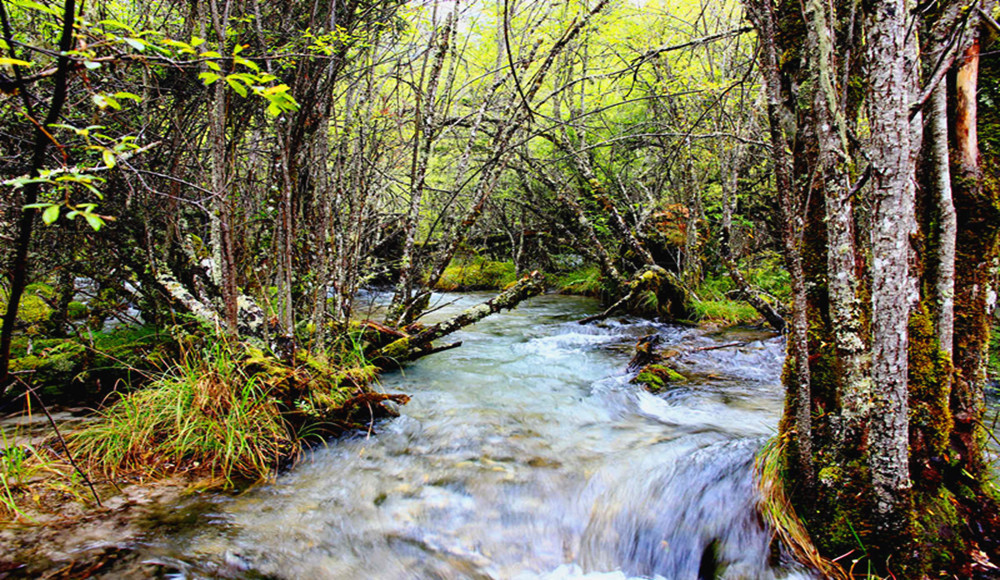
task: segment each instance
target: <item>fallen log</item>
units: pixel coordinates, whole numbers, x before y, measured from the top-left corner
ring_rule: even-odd
[[[475,323],[494,313],[515,308],[519,303],[542,292],[544,288],[542,275],[536,270],[515,283],[492,299],[466,310],[454,317],[426,328],[415,334],[401,337],[370,354],[370,358],[376,365],[384,367],[398,365],[406,361],[451,348],[455,348],[457,344],[439,348],[433,347],[432,342],[465,327]]]
[[[585,324],[606,319],[616,311],[623,308],[631,314],[639,316],[656,317],[674,321],[690,318],[693,314],[691,306],[689,293],[675,275],[656,265],[642,267],[624,286],[628,291],[625,295],[601,313],[587,317],[579,321],[578,324]],[[642,297],[648,293],[653,297],[652,305],[643,302]]]

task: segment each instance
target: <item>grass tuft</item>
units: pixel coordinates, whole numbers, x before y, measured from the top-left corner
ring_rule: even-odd
[[[596,296],[600,295],[603,289],[600,269],[596,266],[585,266],[585,267],[568,272],[557,277],[554,284],[557,291],[561,294],[567,294],[589,296]]]
[[[767,525],[773,529],[777,538],[795,560],[820,572],[827,578],[848,580],[851,576],[847,574],[839,564],[822,557],[813,543],[804,524],[798,516],[784,488],[782,476],[783,464],[782,442],[776,437],[768,441],[758,454],[755,461],[754,473],[760,495],[758,510]]]
[[[89,466],[114,478],[123,473],[143,473],[168,472],[181,468],[200,468],[230,484],[236,478],[262,479],[270,476],[282,459],[300,452],[299,443],[292,437],[271,388],[260,374],[250,374],[227,343],[221,341],[210,348],[209,352],[183,355],[176,365],[146,387],[126,396],[103,412],[100,420],[71,437],[74,453]]]
[[[747,303],[738,301],[723,299],[719,300],[694,300],[693,304],[695,315],[698,320],[723,323],[729,325],[754,323],[761,318],[758,312]]]

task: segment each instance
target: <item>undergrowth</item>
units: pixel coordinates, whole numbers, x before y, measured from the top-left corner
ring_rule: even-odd
[[[349,348],[333,356],[315,356],[300,350],[292,363],[279,360],[255,348],[221,339],[201,349],[185,352],[176,364],[142,389],[126,395],[101,413],[99,421],[70,437],[72,450],[81,462],[112,479],[128,474],[154,475],[193,470],[228,487],[238,480],[257,480],[271,477],[279,466],[299,456],[309,436],[322,437],[334,431],[321,425],[334,420],[354,396],[362,394],[377,372]]]
[[[485,290],[500,289],[504,288],[517,280],[515,265],[510,261],[492,261],[478,255],[466,255],[457,257],[446,268],[436,286],[437,290],[452,291]]]
[[[752,323],[757,321],[761,318],[758,312],[750,305],[742,301],[724,300],[694,300],[693,305],[697,320],[719,322],[731,325]]]
[[[562,294],[568,294],[588,296],[596,296],[600,295],[603,289],[600,269],[596,266],[591,265],[576,269],[560,275],[556,276],[553,284],[557,291]]]
[[[696,290],[697,299],[693,301],[696,317],[700,320],[719,322],[730,325],[755,323],[761,319],[760,314],[742,298],[741,294],[726,271],[706,277]],[[773,253],[768,253],[740,265],[740,269],[750,286],[773,304],[789,304],[791,300],[790,280],[779,256]]]

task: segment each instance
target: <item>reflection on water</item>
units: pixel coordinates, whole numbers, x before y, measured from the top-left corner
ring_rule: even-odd
[[[146,548],[149,558],[187,577],[370,578],[623,578],[631,576],[691,579],[710,574],[726,578],[784,578],[798,573],[769,566],[769,536],[753,513],[752,457],[777,423],[783,399],[778,384],[782,346],[776,339],[758,340],[740,348],[697,350],[719,342],[697,331],[645,322],[580,326],[574,321],[598,308],[595,302],[579,298],[548,296],[533,299],[515,311],[490,318],[459,334],[464,347],[428,357],[400,372],[383,377],[383,389],[413,395],[401,417],[376,425],[376,435],[341,439],[311,453],[303,463],[274,483],[236,497],[213,495],[181,510],[204,510],[198,525],[152,533]],[[656,397],[628,383],[624,370],[635,338],[655,331],[681,351],[679,366],[696,379]],[[481,300],[483,295],[460,295],[458,302],[435,314],[439,319]]]

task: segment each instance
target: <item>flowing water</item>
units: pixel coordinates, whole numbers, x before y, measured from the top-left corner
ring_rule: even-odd
[[[400,417],[374,424],[374,433],[342,438],[316,450],[276,482],[236,496],[212,493],[177,508],[177,521],[150,534],[142,551],[172,577],[378,578],[589,578],[660,577],[670,579],[808,577],[805,573],[771,564],[770,537],[753,511],[752,455],[775,430],[783,399],[779,384],[781,341],[761,335],[710,337],[702,331],[644,322],[580,326],[574,321],[598,309],[595,301],[545,295],[523,304],[515,311],[494,316],[453,336],[465,343],[461,348],[433,355],[382,379],[382,389],[413,396]],[[655,332],[680,353],[675,359],[692,380],[656,397],[629,383],[626,367],[636,339]],[[440,320],[487,297],[467,293],[433,315]],[[742,348],[704,349],[733,339],[748,341]]]

